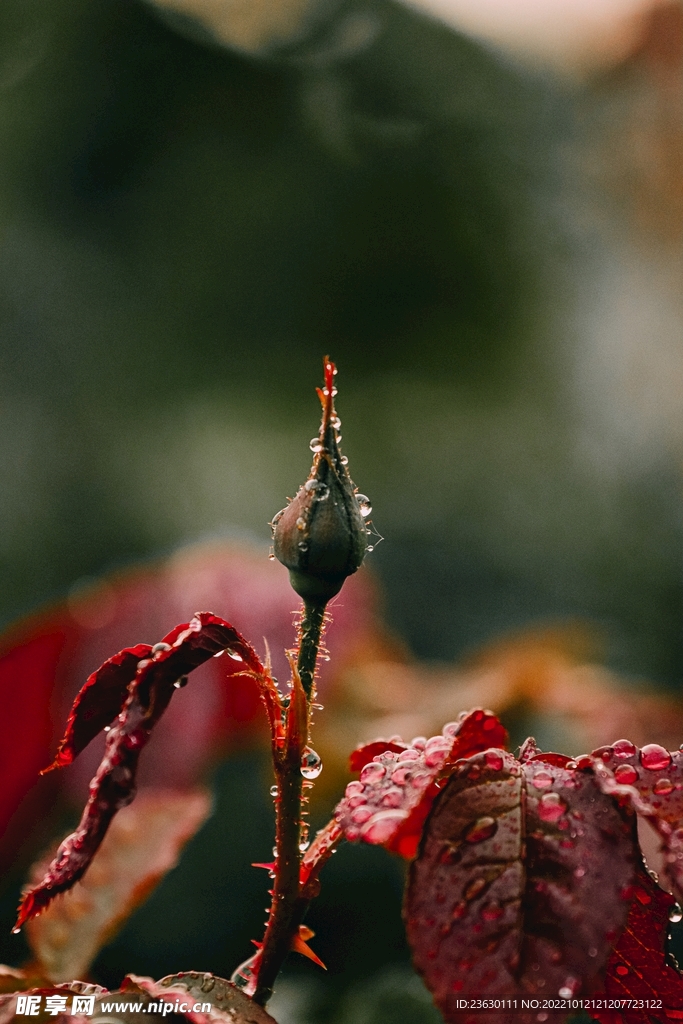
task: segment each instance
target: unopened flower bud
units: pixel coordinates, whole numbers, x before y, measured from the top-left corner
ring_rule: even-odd
[[[308,603],[325,603],[339,592],[345,579],[361,566],[367,547],[368,531],[363,520],[362,508],[355,488],[339,450],[339,421],[334,408],[334,383],[335,365],[324,357],[325,387],[317,390],[323,407],[323,413],[319,436],[310,443],[315,455],[308,479],[287,507],[272,522],[275,557],[289,569],[292,588]]]

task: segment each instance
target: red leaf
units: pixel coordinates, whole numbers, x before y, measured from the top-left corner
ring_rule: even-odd
[[[637,849],[633,817],[602,794],[593,775],[536,759],[521,764],[510,755],[497,750],[498,766],[487,750],[456,766],[427,823],[418,858],[413,862],[405,905],[407,932],[415,962],[447,1023],[466,1018],[458,1006],[459,997],[531,995],[563,999],[599,988],[613,942],[628,914],[628,888],[633,878]],[[488,1015],[489,1022],[506,1020],[506,1013]]]
[[[90,796],[77,830],[62,843],[40,884],[25,895],[20,906],[16,928],[43,910],[56,895],[69,889],[86,871],[117,811],[131,802],[135,794],[135,780],[140,753],[148,741],[152,730],[170,702],[177,681],[211,657],[224,651],[244,664],[246,670],[258,680],[271,720],[280,722],[278,693],[273,682],[251,647],[232,626],[209,613],[200,613],[189,623],[178,626],[155,646],[153,655],[140,661],[123,710],[107,737],[104,757],[90,788]]]
[[[503,747],[507,741],[507,734],[500,722],[491,712],[476,708],[457,721],[445,725],[440,736],[434,736],[418,747],[406,747],[397,753],[390,748],[385,753],[374,755],[361,771],[360,780],[349,784],[335,814],[348,840],[361,840],[371,844],[383,845],[407,858],[414,856],[424,823],[434,800],[452,769],[452,762],[488,748]],[[502,764],[500,751],[490,755]]]
[[[665,856],[665,872],[678,899],[683,901],[683,751],[678,750],[671,752],[656,744],[649,744],[638,750],[629,740],[619,740],[610,746],[597,749],[591,756],[594,770],[604,792],[632,806],[635,811],[649,821],[661,837]]]
[[[72,763],[75,757],[120,713],[128,695],[128,687],[136,675],[139,661],[151,654],[152,646],[145,644],[140,644],[125,649],[103,663],[101,667],[91,674],[75,699],[67,724],[66,730],[53,763],[40,774]]]
[[[603,1024],[651,1024],[652,1020],[680,1020],[683,1007],[683,976],[666,961],[666,947],[670,911],[674,904],[674,897],[659,888],[645,871],[640,868],[626,926],[609,960],[605,983],[605,995],[610,999],[661,1000],[664,1010],[633,1010],[593,1012],[593,1016]],[[679,1011],[670,1016],[665,1010]]]

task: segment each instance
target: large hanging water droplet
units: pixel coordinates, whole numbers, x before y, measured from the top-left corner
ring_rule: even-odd
[[[231,659],[241,663],[244,660],[238,652],[230,648],[226,648],[225,652]]]
[[[234,985],[242,990],[247,995],[252,996],[256,990],[257,973],[254,969],[261,955],[260,951],[238,966],[232,975],[230,980]]]
[[[497,823],[495,819],[489,816],[485,816],[478,819],[465,831],[464,838],[468,843],[478,843],[492,837],[497,830]]]
[[[672,923],[679,923],[683,918],[683,911],[680,905],[678,903],[674,904],[669,913],[669,921]]]
[[[670,764],[672,759],[670,753],[663,747],[657,744],[648,744],[641,749],[640,754],[640,761],[644,768],[651,771],[659,771],[667,768]]]
[[[357,492],[356,497],[358,502],[360,513],[363,518],[367,518],[372,512],[372,506],[370,500],[366,495]]]
[[[309,443],[309,447],[312,452],[317,453],[323,450],[324,446],[319,437],[313,437]]]
[[[312,749],[308,747],[303,750],[300,770],[302,775],[305,779],[312,780],[316,779],[321,774],[323,766],[320,756]]]

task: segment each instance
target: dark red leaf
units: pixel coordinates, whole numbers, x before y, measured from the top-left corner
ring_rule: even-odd
[[[194,1024],[270,1024],[277,1024],[264,1008],[255,1003],[231,982],[210,973],[182,972],[154,981],[150,978],[129,975],[122,981],[121,992],[136,1002],[140,994],[144,1002],[155,1001],[158,1006],[159,1001],[175,1004],[176,999],[187,1004],[210,1003],[212,1008],[208,1014],[189,1010],[181,1015]],[[119,993],[112,993],[108,998],[116,997]]]
[[[418,858],[413,862],[405,905],[407,932],[415,963],[448,1023],[466,1019],[456,1001],[467,996],[535,996],[561,999],[586,994],[599,986],[614,940],[626,921],[637,850],[633,815],[602,794],[592,774],[535,759],[522,764],[503,751],[485,751],[456,766],[427,823]],[[489,1022],[506,1020],[506,1013],[488,1015]]]
[[[652,1020],[662,1021],[683,1020],[683,976],[667,962],[666,947],[670,913],[674,905],[674,898],[659,888],[645,871],[641,868],[637,875],[633,898],[626,926],[609,960],[605,983],[605,995],[610,999],[661,1000],[664,1010],[632,1010],[593,1012],[592,1016],[604,1024],[651,1024]]]
[[[348,840],[361,840],[371,844],[383,845],[409,859],[415,855],[424,823],[434,800],[452,770],[453,762],[485,749],[503,747],[507,741],[507,733],[497,718],[489,711],[475,709],[456,721],[443,726],[442,734],[396,752],[390,749],[384,753],[376,754],[361,772],[360,780],[349,784],[344,798],[337,807],[336,816]],[[491,751],[491,757],[502,765],[501,751]]]
[[[153,648],[154,654],[140,661],[123,710],[108,734],[103,759],[90,788],[90,796],[77,830],[62,843],[40,884],[25,894],[20,906],[16,928],[43,910],[56,895],[67,890],[84,874],[101,843],[114,815],[134,798],[137,767],[140,754],[148,741],[152,730],[170,702],[176,683],[205,661],[223,652],[244,664],[244,669],[256,678],[267,708],[275,740],[276,730],[282,730],[278,692],[269,674],[262,666],[254,650],[232,626],[209,613],[200,613],[188,623],[178,626]]]
[[[604,792],[632,806],[635,811],[650,822],[662,839],[666,874],[678,899],[683,901],[683,751],[678,750],[671,752],[656,744],[650,744],[638,749],[629,740],[619,740],[610,746],[600,748],[592,753],[592,761],[595,773]]]
[[[360,772],[365,765],[371,761],[376,756],[386,752],[392,752],[397,754],[408,748],[408,744],[402,742],[398,743],[393,741],[379,739],[369,743],[362,745],[354,750],[349,757],[349,770],[353,772]]]
[[[75,699],[67,724],[66,731],[54,760],[41,774],[72,763],[75,757],[108,725],[115,719],[122,709],[128,695],[128,687],[136,675],[139,661],[151,654],[152,646],[145,644],[140,644],[125,649],[103,663],[101,667],[91,674]]]

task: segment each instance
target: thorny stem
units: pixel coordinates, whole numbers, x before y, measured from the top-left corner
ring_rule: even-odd
[[[297,666],[303,687],[309,704],[314,695],[314,680],[317,658],[320,644],[325,613],[325,603],[317,604],[304,602],[303,614],[300,626],[300,640]]]
[[[305,601],[300,627],[297,669],[306,697],[307,708],[305,741],[299,746],[287,745],[283,757],[273,757],[278,789],[276,805],[276,849],[275,876],[270,913],[263,942],[254,1001],[265,1006],[272,994],[275,980],[299,930],[306,909],[314,893],[315,884],[300,885],[300,870],[302,855],[300,848],[303,810],[303,779],[301,773],[301,750],[308,742],[308,723],[310,719],[310,705],[315,691],[314,682],[325,612],[325,604],[311,604]]]

